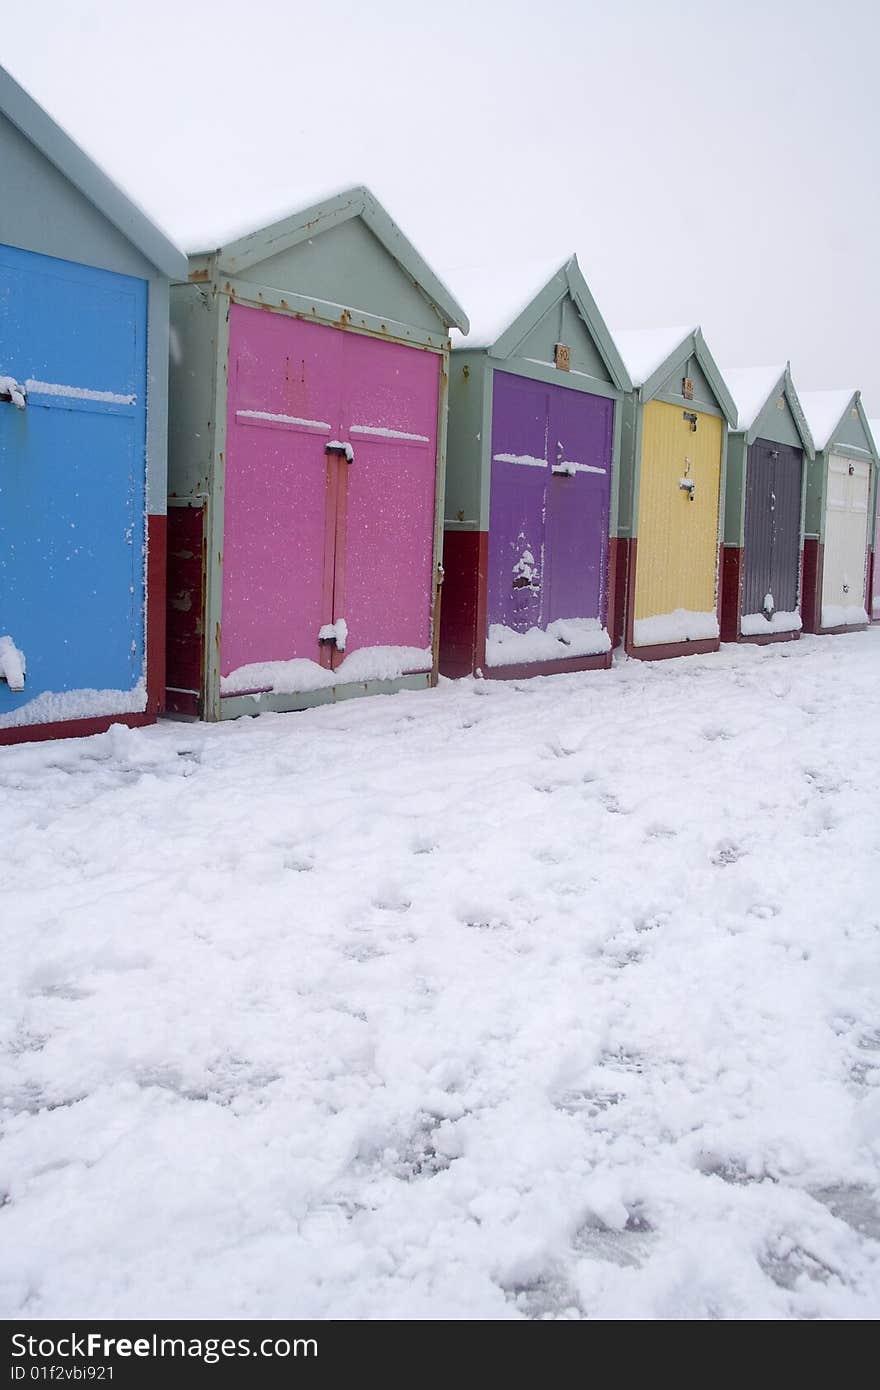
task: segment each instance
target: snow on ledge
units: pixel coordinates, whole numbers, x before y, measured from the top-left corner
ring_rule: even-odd
[[[741,634],[747,636],[753,636],[771,633],[800,631],[802,627],[802,621],[800,613],[796,611],[792,612],[777,611],[773,613],[770,619],[762,612],[744,615],[741,620]]]
[[[855,626],[867,623],[869,619],[865,607],[861,605],[850,605],[846,606],[832,605],[822,605],[822,626],[826,628],[844,626]]]
[[[0,729],[21,727],[144,712],[146,708],[146,682],[142,678],[131,690],[101,689],[79,689],[61,692],[43,692],[16,709],[0,715]]]
[[[716,612],[696,612],[679,608],[670,613],[634,620],[633,642],[635,646],[649,646],[719,638],[719,627]]]
[[[307,658],[251,663],[235,669],[226,676],[221,676],[221,694],[226,696],[245,693],[302,694],[348,683],[396,679],[404,675],[430,671],[433,664],[432,649],[400,646],[364,647],[351,653],[332,671]]]
[[[519,633],[501,624],[493,624],[489,627],[486,648],[486,666],[491,667],[535,663],[603,654],[611,650],[610,635],[596,618],[555,619],[545,630],[534,626],[525,633]]]

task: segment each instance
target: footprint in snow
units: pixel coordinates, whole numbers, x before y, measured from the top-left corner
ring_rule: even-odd
[[[411,852],[415,855],[426,855],[434,853],[438,848],[438,843],[430,836],[425,834],[414,837],[411,846]]]
[[[777,904],[765,903],[758,903],[750,906],[747,910],[747,915],[755,917],[762,920],[769,920],[779,915],[781,910]]]
[[[646,839],[654,839],[658,840],[671,839],[675,838],[678,833],[676,829],[660,823],[653,823],[646,828],[645,835]]]
[[[622,951],[607,950],[606,954],[608,961],[616,968],[621,970],[634,964],[640,963],[643,959],[643,954],[638,948],[630,948]]]
[[[562,1272],[554,1268],[537,1274],[532,1280],[502,1284],[506,1299],[529,1320],[542,1320],[563,1317],[580,1319],[583,1315],[574,1290]]]
[[[537,861],[543,864],[554,867],[558,866],[563,862],[557,851],[549,848],[544,848],[532,851],[532,857]]]
[[[412,900],[400,891],[392,888],[379,893],[372,901],[372,906],[379,911],[395,913],[405,913],[412,907]]]
[[[485,911],[478,908],[464,910],[459,914],[459,918],[463,925],[471,929],[493,932],[510,930],[510,924],[507,919],[492,911]]]
[[[787,1238],[781,1238],[758,1256],[758,1264],[766,1276],[779,1287],[786,1290],[794,1290],[803,1276],[812,1282],[827,1283],[831,1277],[839,1277],[837,1272],[804,1248],[793,1243]]]
[[[804,776],[814,790],[823,795],[839,793],[841,789],[840,784],[829,773],[809,768],[803,768]]]
[[[855,1058],[851,1063],[848,1070],[849,1079],[855,1086],[874,1086],[880,1079],[880,1055],[868,1053],[863,1056]]]
[[[624,1098],[623,1092],[599,1089],[587,1089],[583,1090],[569,1089],[560,1093],[553,1101],[554,1108],[571,1115],[585,1114],[591,1118],[619,1104]]]
[[[736,863],[748,853],[734,841],[721,841],[711,858],[711,862],[717,866],[722,867]]]
[[[350,942],[343,947],[343,955],[362,964],[385,956],[387,953],[371,942]]]
[[[717,1177],[726,1183],[735,1186],[745,1186],[766,1181],[773,1182],[777,1180],[764,1171],[756,1172],[750,1171],[739,1157],[722,1156],[716,1153],[703,1151],[697,1155],[696,1166],[701,1173],[708,1177]]]
[[[621,1230],[607,1226],[598,1216],[584,1222],[575,1234],[572,1243],[575,1252],[581,1255],[609,1262],[625,1268],[639,1268],[648,1256],[654,1241],[653,1228],[639,1202],[628,1207],[627,1221]]]
[[[703,739],[710,742],[721,741],[731,741],[735,736],[731,731],[719,726],[708,726],[701,731]]]
[[[835,1217],[860,1234],[880,1242],[880,1204],[872,1191],[865,1186],[857,1184],[839,1184],[812,1189],[810,1195]]]
[[[315,867],[314,861],[310,856],[296,853],[293,853],[284,857],[283,866],[288,871],[299,873],[312,872]]]
[[[636,1074],[640,1074],[643,1070],[643,1057],[620,1046],[614,1049],[605,1049],[598,1058],[598,1065],[620,1071]]]
[[[636,916],[633,921],[635,931],[639,933],[646,933],[657,929],[667,924],[671,915],[666,909],[655,912]]]
[[[61,981],[53,981],[45,983],[35,983],[33,988],[29,992],[37,997],[55,998],[67,1001],[80,1001],[90,997],[90,992],[79,987],[69,982]]]

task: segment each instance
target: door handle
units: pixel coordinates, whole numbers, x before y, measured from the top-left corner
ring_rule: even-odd
[[[334,440],[329,442],[325,446],[325,452],[329,455],[344,457],[349,464],[353,463],[354,459],[354,450],[352,445],[348,442]]]
[[[340,652],[345,650],[348,633],[347,624],[345,618],[339,618],[334,623],[326,624],[320,628],[318,635],[318,642],[322,645],[332,645]]]
[[[27,392],[24,384],[17,382],[13,377],[6,375],[0,375],[0,401],[12,403],[19,410],[24,410],[27,403]]]
[[[5,680],[10,690],[15,693],[20,693],[25,689],[26,670],[26,662],[24,653],[17,648],[11,636],[7,634],[0,636],[0,680]]]

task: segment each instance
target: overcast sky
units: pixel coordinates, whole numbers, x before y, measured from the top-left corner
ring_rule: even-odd
[[[523,299],[543,266],[576,250],[604,317],[614,327],[645,327],[699,322],[722,365],[764,365],[789,358],[801,388],[861,386],[868,415],[880,416],[880,105],[878,0],[604,0],[446,0],[430,6],[417,0],[142,0],[33,0],[3,29],[2,62],[185,249],[218,241],[351,183],[368,183],[425,257],[459,293],[476,272],[498,283],[499,293]]]

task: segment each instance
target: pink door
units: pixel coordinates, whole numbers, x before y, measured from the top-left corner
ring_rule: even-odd
[[[402,646],[427,650],[431,643],[439,358],[436,354],[347,333],[343,350],[345,388],[342,438],[351,443],[355,459],[346,471],[346,490],[335,569],[334,617],[346,619],[348,631],[346,654],[364,647]],[[334,665],[345,655],[336,652]],[[430,667],[430,659],[415,668]]]
[[[338,665],[349,652],[366,646],[430,646],[435,469],[439,363],[437,355],[234,304],[230,324],[221,655],[223,677],[243,666],[302,658],[324,665]],[[349,635],[343,652],[318,641],[321,627],[345,619]],[[352,461],[329,445],[351,443]]]

